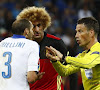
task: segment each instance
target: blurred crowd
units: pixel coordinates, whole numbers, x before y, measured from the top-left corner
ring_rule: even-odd
[[[13,22],[16,18],[16,17],[20,12],[22,9],[28,6],[33,6],[45,7],[48,12],[50,15],[52,19],[52,25],[45,31],[47,32],[54,35],[59,37],[62,38],[62,39],[66,45],[66,49],[67,47],[69,51],[71,56],[75,56],[80,52],[83,50],[77,46],[74,36],[75,36],[75,27],[78,19],[83,17],[94,16],[99,22],[100,24],[100,0],[0,0],[0,41],[7,37],[11,36],[11,26]],[[68,87],[68,83],[66,83],[67,80],[68,82],[68,78],[66,78],[65,84],[65,90],[69,90]],[[80,87],[81,83],[81,77],[78,77],[78,84]],[[97,38],[100,39],[100,36]],[[80,76],[80,73],[77,75]],[[78,88],[77,90],[79,90]],[[80,90],[82,90],[81,88]]]

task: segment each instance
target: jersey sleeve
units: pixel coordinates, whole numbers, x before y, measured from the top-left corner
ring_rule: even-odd
[[[61,64],[62,63],[58,61],[54,63],[53,64],[52,62],[53,66],[59,75],[63,76],[67,76],[74,73],[78,72],[80,69],[80,68],[74,66],[69,64],[65,65]]]
[[[73,57],[67,56],[66,58],[66,62],[71,64],[80,68],[89,69],[96,66],[98,64],[100,64],[100,52],[94,51],[95,52],[88,53],[83,57]]]
[[[31,51],[28,58],[28,71],[38,71],[38,67],[39,55],[39,45],[36,43],[34,43],[32,47],[31,46],[30,51]]]
[[[67,48],[62,39],[60,39],[57,44],[58,48],[57,46],[57,50],[61,52],[63,55],[65,57],[67,53]]]

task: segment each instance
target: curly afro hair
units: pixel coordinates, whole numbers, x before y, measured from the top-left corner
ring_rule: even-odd
[[[28,7],[23,9],[19,14],[16,19],[18,20],[21,19],[25,19],[23,18],[30,20],[32,22],[38,21],[42,23],[44,31],[45,30],[51,25],[51,18],[47,11],[46,11],[44,7],[40,7],[32,6],[33,7]]]

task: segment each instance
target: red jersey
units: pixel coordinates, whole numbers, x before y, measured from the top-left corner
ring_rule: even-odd
[[[64,90],[63,87],[61,75],[60,77],[58,74],[53,67],[52,64],[48,58],[47,60],[47,57],[45,55],[45,46],[52,46],[58,50],[65,56],[67,51],[66,48],[66,47],[63,41],[59,38],[49,34],[45,33],[44,32],[44,37],[42,41],[39,43],[40,47],[40,63],[39,61],[40,65],[40,72],[45,72],[45,73],[42,78],[43,79],[41,79],[37,81],[33,84],[30,84],[30,90]]]

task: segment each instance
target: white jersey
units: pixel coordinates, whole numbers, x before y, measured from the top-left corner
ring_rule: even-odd
[[[29,40],[24,38],[19,38],[9,37],[11,38],[7,38],[0,42],[0,90],[29,90],[29,85],[27,79],[27,72],[30,71],[38,71],[38,67],[39,53],[39,45],[34,41]]]

